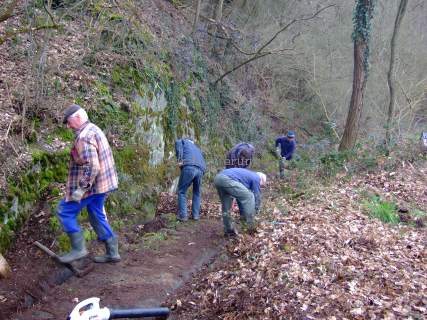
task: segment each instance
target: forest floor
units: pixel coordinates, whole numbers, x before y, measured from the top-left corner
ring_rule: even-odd
[[[378,319],[427,319],[427,162],[423,161],[417,164],[403,162],[392,170],[385,170],[334,179],[333,184],[320,186],[317,191],[309,196],[303,193],[296,198],[286,197],[279,192],[284,183],[273,182],[265,200],[262,219],[255,236],[242,235],[238,242],[227,244],[228,262],[217,261],[192,279],[192,284],[181,289],[169,301],[168,305],[176,307],[174,319]],[[383,218],[393,216],[395,223],[386,223],[375,218],[374,213]]]
[[[93,271],[81,278],[72,277],[60,284],[56,284],[61,270],[32,244],[35,239],[49,245],[49,236],[39,226],[43,215],[33,215],[37,220],[30,221],[18,239],[16,246],[7,257],[13,268],[13,278],[0,283],[0,309],[5,320],[64,319],[78,301],[94,296],[99,297],[104,307],[166,306],[172,309],[171,319],[318,319],[322,318],[421,319],[427,317],[427,238],[425,226],[427,222],[427,163],[411,164],[405,163],[394,171],[380,171],[349,178],[340,178],[331,185],[320,188],[317,193],[292,199],[281,194],[282,186],[294,184],[292,175],[286,181],[272,180],[263,194],[264,206],[262,215],[258,217],[259,232],[253,236],[241,233],[236,240],[226,241],[223,237],[217,196],[212,191],[205,195],[202,221],[181,223],[171,218],[175,209],[174,196],[167,196],[165,208],[160,207],[157,219],[150,225],[127,229],[120,233],[122,261],[116,264],[96,265]],[[367,203],[372,196],[395,203],[401,223],[387,224],[368,216]],[[93,253],[100,249],[96,243],[90,248]]]
[[[13,249],[9,251],[7,258],[13,269],[12,279],[0,281],[0,319],[17,320],[65,319],[67,315],[78,302],[91,297],[99,297],[103,306],[122,307],[152,307],[159,306],[179,287],[188,282],[191,276],[221,253],[225,241],[222,235],[222,222],[215,216],[207,217],[207,212],[213,209],[204,205],[202,209],[203,218],[199,221],[190,220],[185,223],[179,223],[169,211],[176,209],[175,199],[164,193],[162,199],[163,203],[158,210],[155,220],[143,226],[135,226],[122,230],[119,234],[122,260],[115,264],[93,264],[94,270],[82,277],[73,276],[66,268],[57,265],[34,245],[35,239],[48,246],[53,242],[45,225],[46,217],[43,209],[39,208],[21,233]],[[102,252],[102,246],[94,241],[90,246],[91,253]],[[219,208],[219,203],[210,204],[217,211]]]

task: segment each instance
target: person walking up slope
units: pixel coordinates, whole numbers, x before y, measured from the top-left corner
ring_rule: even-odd
[[[88,256],[83,232],[78,224],[77,217],[83,208],[87,208],[89,215],[89,220],[100,241],[105,242],[106,254],[102,256],[94,257],[94,261],[99,263],[120,261],[120,256],[118,252],[118,239],[108,222],[104,206],[107,194],[118,188],[118,180],[112,152],[107,139],[101,129],[89,121],[86,111],[74,103],[65,110],[63,123],[74,130],[76,137],[71,150],[69,169],[65,198],[60,203],[58,207],[58,217],[71,242],[71,251],[59,258],[64,264]]]
[[[285,174],[284,172],[285,168],[285,161],[287,160],[291,160],[296,148],[295,136],[295,132],[293,131],[288,131],[287,135],[277,138],[275,142],[275,146],[277,150],[277,154],[280,156],[279,165],[279,172],[280,178],[284,178]]]

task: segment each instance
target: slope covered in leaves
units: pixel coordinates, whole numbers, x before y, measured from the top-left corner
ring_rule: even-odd
[[[218,263],[214,269],[207,267],[179,297],[175,305],[179,319],[374,319],[397,319],[406,318],[419,319],[427,317],[427,238],[425,229],[401,224],[395,226],[387,225],[376,219],[371,219],[363,212],[361,195],[368,190],[374,190],[379,194],[394,195],[395,201],[415,201],[425,210],[427,167],[418,167],[401,168],[393,173],[382,172],[357,178],[324,189],[311,199],[292,204],[281,198],[266,204],[265,213],[259,231],[254,237],[244,235],[228,245],[228,261]],[[277,208],[288,208],[286,213]]]

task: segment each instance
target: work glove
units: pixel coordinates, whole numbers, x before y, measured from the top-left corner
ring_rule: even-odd
[[[88,189],[79,188],[74,191],[73,192],[71,196],[71,200],[73,201],[80,202],[83,196],[87,190]]]

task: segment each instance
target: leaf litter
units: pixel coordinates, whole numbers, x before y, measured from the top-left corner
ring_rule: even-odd
[[[361,211],[359,191],[363,187],[400,203],[415,202],[422,210],[426,209],[426,164],[419,167],[405,167],[392,174],[384,171],[353,178],[350,182],[338,182],[335,186],[325,187],[313,198],[291,204],[276,195],[274,201],[264,204],[264,212],[268,212],[270,221],[261,221],[257,232],[253,237],[244,234],[227,245],[227,258],[205,267],[193,280],[192,284],[181,290],[178,304],[170,301],[178,319],[388,319],[421,319],[427,317],[427,238],[425,229],[416,228],[403,224],[392,226],[370,218]],[[278,210],[279,205],[289,208],[287,215]]]

